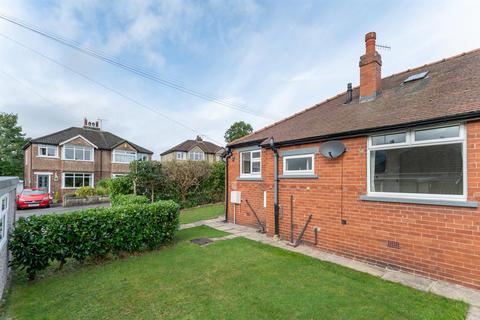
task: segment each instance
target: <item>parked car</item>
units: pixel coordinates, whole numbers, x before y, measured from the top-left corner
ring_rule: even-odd
[[[18,209],[35,208],[42,207],[49,207],[52,201],[51,197],[45,189],[41,188],[24,188],[21,193],[17,195],[16,201]]]

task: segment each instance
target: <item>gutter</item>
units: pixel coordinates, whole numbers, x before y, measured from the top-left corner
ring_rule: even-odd
[[[379,127],[355,130],[318,136],[309,137],[292,140],[283,141],[274,143],[277,147],[290,146],[301,144],[312,143],[335,139],[346,138],[350,138],[368,135],[369,134],[392,130],[403,129],[417,126],[438,124],[442,122],[474,120],[480,120],[480,111],[471,111],[473,112],[434,118],[430,119],[397,124]],[[265,141],[269,138],[263,138],[261,139],[229,146],[235,148],[247,146],[257,145],[261,142],[260,147],[269,147],[269,142]]]

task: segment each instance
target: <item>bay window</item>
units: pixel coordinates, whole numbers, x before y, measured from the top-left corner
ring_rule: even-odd
[[[93,161],[94,148],[90,147],[83,146],[69,145],[65,145],[63,148],[63,160],[85,161]]]
[[[241,152],[240,156],[241,158],[240,162],[241,166],[241,176],[247,177],[252,176],[261,176],[261,151],[259,150],[255,150],[251,151]]]
[[[403,132],[373,136],[369,138],[368,151],[368,186],[369,194],[376,195],[383,195],[400,197],[466,199],[466,182],[465,130],[463,125],[453,125],[441,127],[407,130]]]
[[[94,187],[93,178],[93,173],[64,173],[63,176],[62,183],[62,187],[65,188],[78,188],[86,186]]]
[[[283,175],[314,175],[314,154],[307,154],[305,155],[301,155],[283,156]]]
[[[124,163],[128,164],[131,162],[136,160],[137,159],[137,155],[135,151],[118,150],[114,150],[113,153],[113,162],[116,163]]]

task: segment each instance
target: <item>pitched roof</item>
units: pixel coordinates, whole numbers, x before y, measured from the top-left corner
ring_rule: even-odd
[[[201,140],[198,136],[196,140],[186,140],[183,142],[173,147],[162,153],[161,154],[162,156],[170,153],[176,151],[188,152],[189,151],[196,146],[203,150],[205,153],[209,153],[214,154],[219,151],[222,147],[210,142]]]
[[[122,143],[127,142],[139,152],[142,153],[152,154],[153,152],[147,149],[137,145],[127,140],[110,133],[110,132],[92,129],[76,127],[71,127],[45,136],[44,136],[30,140],[30,141],[24,148],[33,143],[40,143],[53,145],[57,145],[67,140],[80,135],[98,147],[99,149],[110,150]]]
[[[455,117],[466,119],[480,116],[480,48],[472,51],[383,78],[381,83],[382,93],[373,101],[359,103],[359,87],[353,88],[353,101],[346,105],[346,92],[341,93],[336,96],[298,113],[230,143],[229,146],[238,146],[265,143],[267,138],[274,137],[276,143],[283,144],[292,144],[296,142],[337,137],[371,132],[380,129],[386,129],[417,124],[451,119]],[[426,78],[404,83],[405,78],[424,71],[428,71]]]

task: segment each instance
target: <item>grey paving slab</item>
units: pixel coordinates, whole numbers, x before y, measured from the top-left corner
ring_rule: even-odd
[[[382,277],[384,279],[403,284],[414,288],[419,290],[428,292],[430,289],[434,281],[433,280],[402,272],[393,270],[387,270]]]
[[[449,283],[442,281],[435,281],[430,290],[433,293],[453,299],[462,300],[476,307],[480,307],[480,291],[454,284]]]
[[[471,306],[467,315],[466,320],[480,320],[480,307],[472,306]]]

